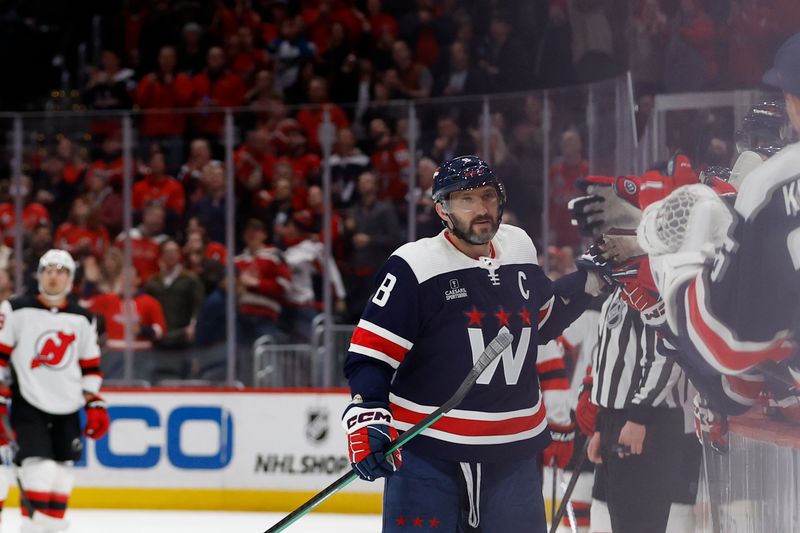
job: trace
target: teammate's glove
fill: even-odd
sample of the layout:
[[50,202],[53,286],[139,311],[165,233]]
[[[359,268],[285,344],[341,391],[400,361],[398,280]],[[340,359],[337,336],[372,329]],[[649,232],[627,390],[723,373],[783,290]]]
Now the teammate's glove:
[[[0,417],[8,421],[8,409],[11,403],[11,391],[9,387],[5,386],[0,386]],[[0,446],[7,445],[13,436],[7,433],[10,429],[6,423],[0,423]]]
[[108,431],[110,424],[110,419],[108,414],[106,402],[98,395],[90,395],[86,401],[85,408],[87,421],[84,430],[84,435],[96,440],[103,437]]
[[606,200],[598,195],[592,194],[571,199],[568,203],[568,208],[571,214],[571,224],[577,228],[581,236],[594,237],[594,230],[605,223],[603,212],[603,204]]
[[649,258],[645,256],[639,256],[626,261],[613,269],[612,276],[615,282],[622,286],[621,299],[630,307],[641,313],[643,321],[647,324],[654,326],[661,326],[666,319],[663,301],[661,299],[652,276],[649,263]]
[[565,426],[550,424],[549,427],[553,441],[544,451],[543,462],[545,466],[550,466],[554,464],[559,468],[564,469],[569,463],[572,457],[574,450],[575,424]]
[[712,449],[720,454],[724,454],[728,452],[728,424],[727,417],[710,409],[707,403],[697,394],[694,399],[695,431],[698,440],[702,443],[707,439]]
[[597,415],[599,411],[599,407],[591,401],[591,395],[593,383],[591,373],[583,378],[575,411],[575,420],[578,428],[586,437],[590,437],[595,433]]
[[587,272],[595,272],[598,276],[607,287],[611,287],[616,284],[612,276],[613,272],[613,263],[604,256],[602,251],[597,244],[594,244],[576,260],[576,268]]
[[359,477],[367,481],[372,481],[378,478],[391,476],[402,465],[402,457],[399,449],[387,457],[383,452],[398,435],[396,429],[391,427],[392,415],[387,404],[382,402],[362,402],[360,396],[356,396],[343,413],[342,423],[347,435],[349,457],[354,470]]

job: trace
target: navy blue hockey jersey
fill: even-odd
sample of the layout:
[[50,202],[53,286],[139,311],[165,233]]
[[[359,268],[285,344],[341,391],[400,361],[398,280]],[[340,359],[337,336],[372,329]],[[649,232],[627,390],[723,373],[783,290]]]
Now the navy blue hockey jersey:
[[[502,224],[492,242],[492,257],[470,258],[458,250],[449,240],[446,232],[402,246],[388,259],[376,277],[379,284],[352,337],[345,369],[353,394],[359,394],[366,400],[389,401],[398,431],[406,430],[440,406],[455,392],[487,344],[503,329],[510,331],[515,340],[483,374],[461,404],[405,446],[415,452],[458,461],[508,460],[537,453],[550,442],[537,368],[537,346],[557,337],[563,329],[583,312],[590,298],[582,291],[586,275],[580,272],[562,279],[558,285],[547,278],[537,263],[536,249],[524,230]],[[561,298],[568,292],[560,287],[572,287],[571,298]],[[564,379],[564,375],[549,375],[548,378]],[[559,369],[548,368],[543,370],[558,373]]]
[[792,355],[800,338],[800,142],[786,147],[747,176],[738,193],[735,205],[735,218],[724,247],[717,254],[713,267],[705,269],[678,291],[674,302],[666,302],[677,310],[678,326],[673,341],[679,344],[693,369],[693,379],[702,391],[697,375],[704,376],[713,383],[719,382],[718,372],[724,374],[721,387],[717,385],[722,401],[714,407],[729,412],[737,412],[736,402],[744,409],[752,402],[752,389],[757,393],[758,381],[743,373],[765,360],[780,361]]

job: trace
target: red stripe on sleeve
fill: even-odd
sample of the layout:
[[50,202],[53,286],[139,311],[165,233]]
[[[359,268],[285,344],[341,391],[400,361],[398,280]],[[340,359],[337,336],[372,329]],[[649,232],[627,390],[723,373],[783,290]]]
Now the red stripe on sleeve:
[[704,344],[715,358],[717,363],[725,368],[734,372],[739,372],[749,369],[766,360],[781,361],[793,353],[794,347],[788,339],[780,338],[768,343],[759,343],[766,346],[762,349],[738,349],[731,346],[708,324],[704,321],[700,308],[701,303],[699,299],[697,288],[697,277],[689,285],[687,290],[688,310],[688,320]]
[[401,363],[409,350],[389,340],[361,327],[355,328],[351,342],[360,346],[376,350]]

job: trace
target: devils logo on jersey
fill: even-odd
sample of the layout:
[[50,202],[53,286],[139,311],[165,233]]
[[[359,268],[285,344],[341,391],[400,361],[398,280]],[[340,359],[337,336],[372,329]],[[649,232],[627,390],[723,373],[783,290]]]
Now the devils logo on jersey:
[[70,334],[54,330],[50,330],[40,335],[35,344],[36,355],[31,364],[31,368],[36,368],[42,365],[45,365],[55,369],[62,368],[68,364],[72,359],[75,350],[73,344],[76,338],[74,333]]

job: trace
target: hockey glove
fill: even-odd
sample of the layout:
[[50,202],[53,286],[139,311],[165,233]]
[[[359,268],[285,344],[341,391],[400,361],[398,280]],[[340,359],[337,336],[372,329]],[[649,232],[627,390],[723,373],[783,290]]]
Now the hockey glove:
[[594,244],[576,260],[576,269],[588,272],[594,272],[602,281],[606,287],[611,287],[616,284],[612,276],[613,272],[613,263],[604,256],[602,251],[597,244]]
[[695,431],[697,438],[702,443],[707,440],[712,449],[718,453],[723,454],[728,453],[728,424],[727,417],[710,409],[710,408],[700,395],[696,395],[694,399]]
[[105,402],[99,395],[90,395],[85,404],[86,417],[87,421],[84,430],[84,435],[96,440],[102,438],[108,431],[110,424],[110,420]]
[[568,204],[568,208],[571,214],[571,225],[576,226],[581,236],[592,237],[596,236],[594,230],[605,223],[603,216],[603,204],[606,200],[598,195],[588,195],[571,199]]
[[553,442],[544,450],[543,463],[546,467],[555,464],[558,468],[565,469],[573,456],[574,448],[575,425],[571,424],[567,426],[563,426],[550,424],[549,428]]
[[[0,418],[8,419],[8,409],[11,403],[11,391],[9,387],[5,386],[0,386]],[[13,440],[13,435],[8,435],[9,428],[6,423],[0,423],[0,447],[8,444],[10,440]]]
[[403,463],[399,448],[388,457],[384,455],[384,451],[398,436],[396,429],[391,427],[392,417],[388,404],[381,402],[363,402],[358,394],[343,412],[342,423],[347,434],[348,444],[348,454],[355,473],[362,479],[369,481],[373,481],[378,478],[391,476]]
[[593,384],[591,373],[583,378],[575,411],[575,420],[578,428],[586,437],[590,437],[595,433],[597,415],[599,411],[599,407],[591,401],[592,384]]
[[657,327],[663,324],[666,319],[663,303],[653,280],[647,256],[640,256],[631,259],[614,268],[612,274],[614,281],[622,286],[621,299],[630,307],[640,313],[644,322],[649,325]]

